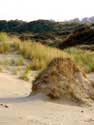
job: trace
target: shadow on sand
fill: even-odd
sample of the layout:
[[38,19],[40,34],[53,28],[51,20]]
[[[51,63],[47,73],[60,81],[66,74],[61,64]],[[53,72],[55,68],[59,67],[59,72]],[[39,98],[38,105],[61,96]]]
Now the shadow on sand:
[[37,94],[39,95],[30,96],[26,96],[14,97],[2,97],[4,98],[0,97],[0,103],[17,103],[30,102],[37,101],[41,100],[39,101],[47,100],[48,97],[45,96],[41,94]]
[[80,104],[76,102],[76,103],[70,100],[69,101],[64,99],[65,100],[57,100],[59,99],[54,100],[50,99],[46,96],[42,94],[38,94],[36,95],[31,96],[27,96],[13,97],[8,97],[0,98],[0,103],[21,103],[32,102],[30,103],[37,101],[37,102],[40,101],[45,101],[45,104],[47,102],[56,104],[60,104],[74,106],[82,106]]

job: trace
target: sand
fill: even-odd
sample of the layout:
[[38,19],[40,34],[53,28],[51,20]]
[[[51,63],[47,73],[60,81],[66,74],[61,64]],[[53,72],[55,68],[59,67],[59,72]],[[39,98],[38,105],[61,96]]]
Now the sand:
[[30,97],[28,96],[30,91],[31,85],[31,83],[23,81],[18,79],[14,76],[10,74],[6,73],[0,73],[0,125],[94,125],[94,106],[90,107],[76,106],[78,105],[68,102],[62,102],[62,104],[59,104],[55,102],[51,102],[46,96],[40,93],[34,96]]

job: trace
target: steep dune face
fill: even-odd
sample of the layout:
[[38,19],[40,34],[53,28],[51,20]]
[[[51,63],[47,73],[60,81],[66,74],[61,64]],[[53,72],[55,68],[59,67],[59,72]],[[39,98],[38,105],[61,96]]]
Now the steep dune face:
[[31,95],[40,92],[45,93],[47,95],[51,98],[55,99],[63,99],[64,96],[66,99],[70,99],[78,102],[89,103],[94,100],[94,86],[93,82],[89,81],[85,73],[82,72],[75,64],[71,59],[67,58],[57,58],[53,60],[48,66],[36,79],[33,83],[32,91]]

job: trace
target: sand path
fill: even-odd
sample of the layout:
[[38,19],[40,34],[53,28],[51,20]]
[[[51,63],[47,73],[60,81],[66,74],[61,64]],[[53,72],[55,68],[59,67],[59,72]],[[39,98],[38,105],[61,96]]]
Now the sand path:
[[66,103],[62,104],[58,104],[51,102],[48,101],[48,98],[41,94],[31,97],[28,97],[28,95],[30,91],[31,84],[22,80],[19,80],[13,76],[6,73],[0,73],[0,125],[94,125],[94,107],[81,107]]

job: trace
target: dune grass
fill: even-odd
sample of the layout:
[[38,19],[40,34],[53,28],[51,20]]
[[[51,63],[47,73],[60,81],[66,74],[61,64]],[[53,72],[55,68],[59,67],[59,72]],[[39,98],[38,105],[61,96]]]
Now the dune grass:
[[1,32],[0,35],[0,53],[4,53],[5,54],[10,51],[10,46],[8,42],[9,40],[9,36],[5,33]]
[[20,54],[25,58],[31,60],[31,69],[35,70],[39,70],[45,68],[52,59],[56,57],[64,57],[66,54],[63,52],[57,49],[48,47],[43,45],[40,43],[33,42],[29,41],[25,41],[25,42],[16,43],[15,45],[17,50],[18,50],[19,54]]
[[94,51],[87,51],[75,48],[69,48],[64,51],[67,52],[71,59],[72,58],[73,58],[77,64],[78,64],[80,68],[84,70],[85,72],[89,73],[90,72],[94,72]]
[[0,42],[4,42],[9,40],[9,35],[8,37],[7,33],[3,32],[0,32]]
[[16,62],[12,61],[12,64],[19,65],[23,65],[25,59],[29,60],[30,69],[33,70],[40,70],[44,69],[48,65],[51,60],[57,57],[69,57],[75,60],[79,67],[83,69],[87,72],[93,72],[94,70],[94,51],[87,51],[75,48],[70,48],[64,50],[64,51],[54,48],[50,48],[52,47],[45,46],[40,43],[35,42],[31,41],[22,41],[20,40],[16,37],[10,37],[5,33],[0,33],[0,53],[2,54],[15,53],[21,56]]
[[94,51],[90,52],[92,51],[87,51],[75,48],[71,48],[64,51],[58,50],[60,49],[52,48],[48,47],[43,45],[42,44],[29,41],[27,42],[29,43],[25,42],[24,42],[20,45],[19,50],[20,54],[22,54],[24,58],[32,59],[31,60],[31,69],[36,70],[43,69],[48,65],[50,61],[56,57],[69,57],[73,59],[81,69],[83,69],[85,72],[90,73],[88,72],[93,72],[94,70]]
[[26,81],[29,81],[29,76],[31,69],[30,65],[27,65],[25,69],[22,74],[21,74],[19,78]]
[[[39,70],[44,69],[53,58],[58,57],[64,57],[65,55],[65,53],[55,48],[48,47],[41,44],[42,43],[38,43],[31,41],[24,41],[24,42],[20,40],[16,37],[10,37],[12,38],[8,38],[10,39],[6,41],[6,40],[1,42],[0,51],[1,55],[2,53],[5,54],[17,52],[16,53],[22,56],[22,58],[21,58],[17,61],[16,62],[17,65],[19,65],[23,64],[24,59],[29,59],[27,60],[31,61],[31,69],[35,70]],[[15,63],[14,61],[11,63]]]

